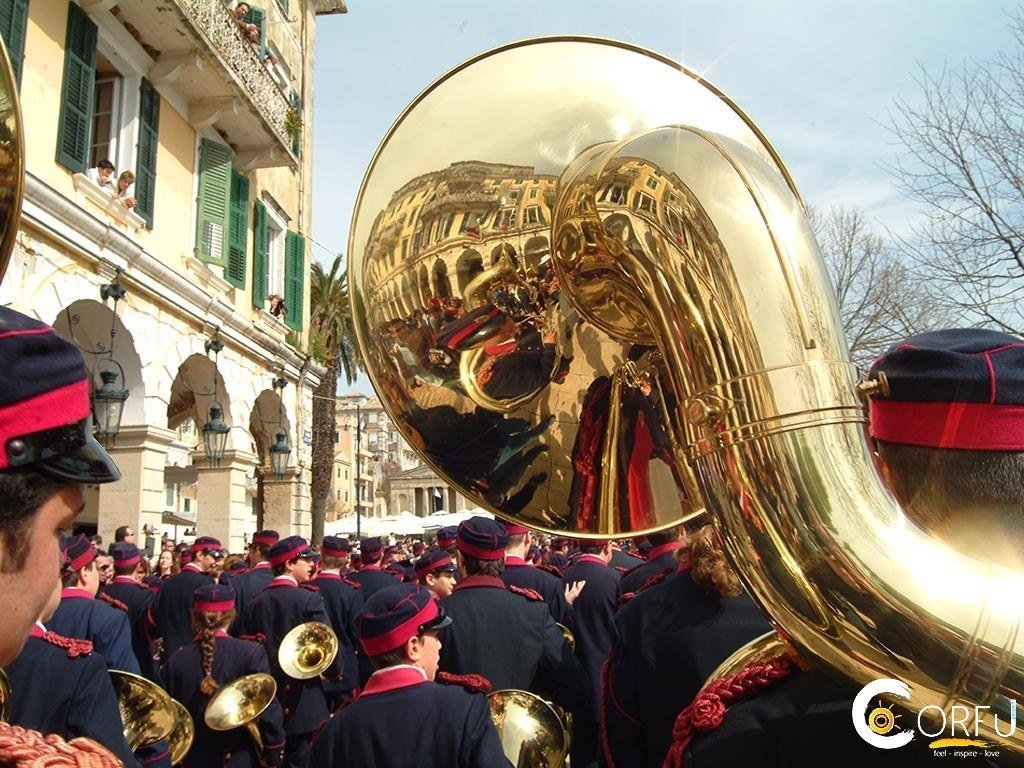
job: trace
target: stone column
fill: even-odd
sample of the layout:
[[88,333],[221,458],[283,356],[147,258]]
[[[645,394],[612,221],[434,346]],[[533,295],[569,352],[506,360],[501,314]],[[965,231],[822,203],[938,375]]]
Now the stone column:
[[423,501],[423,488],[419,487],[413,488],[414,498],[414,514],[419,517],[424,517],[427,513]]
[[282,478],[278,478],[268,471],[264,479],[264,513],[263,522],[264,528],[277,530],[282,537],[290,535],[301,535],[308,539],[311,528],[311,521],[308,514],[302,515],[299,501],[302,495],[302,469],[290,466]]
[[446,507],[446,511],[451,513],[457,511],[457,503],[458,495],[454,488],[449,487],[447,490],[448,503]]
[[[115,529],[123,525],[129,525],[136,534],[136,543],[142,550],[145,545],[144,526],[151,525],[160,530],[165,503],[164,470],[168,448],[175,438],[173,431],[157,427],[142,425],[122,427],[114,445],[107,449],[121,471],[121,480],[115,483],[100,485],[95,496],[98,512],[98,532],[102,535],[105,546],[113,542]],[[159,547],[159,535],[156,541],[157,551]]]
[[193,460],[198,472],[197,499],[197,536],[214,536],[231,552],[240,553],[245,551],[244,533],[247,526],[254,523],[252,509],[247,498],[247,473],[258,462],[252,453],[233,450],[227,450],[218,467],[211,467],[203,454],[198,452],[193,454]]

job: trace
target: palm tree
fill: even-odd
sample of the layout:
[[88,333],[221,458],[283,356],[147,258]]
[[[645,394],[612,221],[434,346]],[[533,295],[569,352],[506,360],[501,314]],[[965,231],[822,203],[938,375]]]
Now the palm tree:
[[314,262],[311,271],[311,308],[310,351],[327,370],[314,392],[312,415],[312,473],[311,486],[312,542],[318,545],[323,537],[327,500],[330,490],[334,460],[334,436],[336,429],[335,397],[339,375],[344,375],[346,383],[352,383],[362,365],[356,341],[346,273],[342,267],[343,257],[338,254],[327,272],[320,263]]

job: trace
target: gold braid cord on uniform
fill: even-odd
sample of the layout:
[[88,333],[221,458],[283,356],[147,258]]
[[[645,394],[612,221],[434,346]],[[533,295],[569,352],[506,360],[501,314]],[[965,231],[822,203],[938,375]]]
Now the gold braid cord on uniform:
[[123,763],[103,746],[89,738],[79,737],[68,742],[56,735],[44,736],[38,732],[0,722],[0,765],[12,768],[123,768]]

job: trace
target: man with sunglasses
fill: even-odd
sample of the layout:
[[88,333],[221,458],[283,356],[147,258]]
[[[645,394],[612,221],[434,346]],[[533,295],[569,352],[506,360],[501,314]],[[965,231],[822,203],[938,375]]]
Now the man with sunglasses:
[[[284,710],[286,739],[284,765],[294,768],[304,768],[308,765],[311,735],[330,714],[321,676],[300,680],[286,676],[278,662],[278,652],[284,637],[296,626],[313,621],[331,625],[323,599],[315,586],[308,584],[312,575],[315,554],[305,539],[299,536],[290,536],[280,540],[269,549],[268,557],[274,576],[269,586],[255,597],[244,610],[239,629],[243,636],[264,636],[272,673],[277,683],[277,696]],[[323,673],[323,677],[332,681],[340,680],[341,672],[340,654]]]
[[193,559],[183,566],[180,572],[167,579],[156,595],[149,613],[148,623],[151,639],[162,647],[162,660],[166,661],[175,651],[191,642],[194,635],[192,628],[193,596],[196,589],[214,582],[211,574],[217,562],[224,557],[223,547],[217,538],[203,536],[196,539],[191,549]]
[[[357,634],[375,670],[357,699],[332,717],[315,737],[310,765],[316,768],[347,765],[381,768],[509,768],[482,688],[462,679],[442,678],[458,685],[436,685],[441,646],[438,631],[452,623],[435,598],[419,584],[400,584],[380,590],[368,600],[357,618]],[[465,683],[469,691],[458,686]]]

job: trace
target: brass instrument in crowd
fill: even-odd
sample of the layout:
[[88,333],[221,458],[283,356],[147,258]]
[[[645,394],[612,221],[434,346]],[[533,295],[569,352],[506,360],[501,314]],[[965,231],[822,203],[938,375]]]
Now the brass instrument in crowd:
[[24,193],[25,173],[24,125],[21,114],[18,86],[14,76],[5,43],[0,41],[0,131],[0,281],[6,271],[14,248],[20,221]]
[[515,768],[563,768],[569,751],[570,739],[565,714],[558,707],[530,692],[519,690],[499,690],[488,694],[491,716],[497,729],[504,753]]
[[176,718],[171,732],[167,738],[171,765],[179,765],[187,755],[193,744],[195,736],[195,725],[190,714],[181,702],[172,699]]
[[141,748],[169,738],[179,722],[179,715],[173,699],[164,690],[154,683],[138,675],[118,670],[110,670],[109,673],[115,688],[126,741],[133,752]]
[[263,742],[256,722],[259,717],[273,701],[277,690],[276,682],[271,675],[263,673],[247,675],[219,688],[212,696],[204,712],[204,720],[207,726],[216,731],[225,731],[240,727],[246,728],[259,752],[263,749]]
[[[613,537],[665,528],[708,508],[748,592],[806,661],[834,669],[860,685],[891,676],[910,684],[910,708],[989,707],[978,737],[1024,750],[1024,729],[1007,738],[994,733],[992,714],[1007,722],[1011,702],[1024,699],[1024,636],[1019,631],[1023,574],[960,555],[909,522],[880,480],[865,433],[865,416],[828,276],[798,191],[777,153],[747,115],[703,77],[659,55],[630,45],[576,36],[508,44],[459,66],[419,95],[386,134],[363,181],[350,232],[350,282],[360,348],[376,391],[394,421],[431,467],[478,505],[530,527],[581,537]],[[400,375],[386,326],[431,318],[439,332],[428,340],[459,356],[460,314],[438,316],[431,301],[438,296],[456,308],[462,290],[507,247],[556,273],[558,284],[549,301],[579,316],[559,330],[569,369],[513,410],[489,408],[458,384],[458,367],[430,371],[441,384]],[[626,362],[649,358],[647,384],[616,374]],[[416,246],[399,260],[393,250],[408,228]],[[413,224],[402,207],[414,193],[423,206]],[[620,406],[609,411],[611,381]],[[468,229],[469,212],[485,225]],[[519,393],[511,377],[504,388]]]
[[278,651],[278,663],[285,674],[295,679],[309,679],[319,676],[329,667],[336,657],[339,649],[339,642],[336,634],[329,625],[319,622],[308,622],[292,628],[283,639]]
[[0,722],[9,722],[11,710],[11,698],[10,681],[5,671],[0,668]]
[[576,646],[575,637],[572,631],[564,625],[556,622],[556,626],[560,631],[565,639],[570,649],[574,651]]

